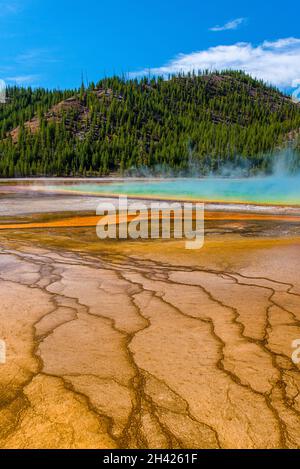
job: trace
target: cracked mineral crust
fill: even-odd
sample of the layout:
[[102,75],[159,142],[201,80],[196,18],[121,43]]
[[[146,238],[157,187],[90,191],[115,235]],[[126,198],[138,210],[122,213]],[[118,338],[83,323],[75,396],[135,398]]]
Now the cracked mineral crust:
[[300,337],[300,261],[299,238],[291,237],[284,240],[237,236],[215,237],[207,240],[203,249],[196,252],[185,251],[180,241],[161,242],[157,241],[110,243],[101,243],[90,235],[90,242],[85,241],[92,228],[81,228],[73,232],[68,229],[42,233],[36,230],[1,234],[0,263],[0,338],[6,342],[6,363],[0,365],[0,448],[300,448],[300,383],[299,366],[292,361],[292,341]]

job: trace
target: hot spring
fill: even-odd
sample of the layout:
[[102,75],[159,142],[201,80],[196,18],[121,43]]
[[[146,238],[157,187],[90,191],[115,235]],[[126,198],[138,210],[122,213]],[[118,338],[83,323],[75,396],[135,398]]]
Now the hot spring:
[[224,178],[203,178],[193,179],[187,178],[177,179],[117,180],[78,181],[49,184],[43,187],[48,191],[72,193],[86,195],[112,196],[125,195],[131,197],[179,200],[190,200],[217,203],[225,203],[232,204],[237,203],[259,205],[300,206],[300,177],[262,177],[238,179]]

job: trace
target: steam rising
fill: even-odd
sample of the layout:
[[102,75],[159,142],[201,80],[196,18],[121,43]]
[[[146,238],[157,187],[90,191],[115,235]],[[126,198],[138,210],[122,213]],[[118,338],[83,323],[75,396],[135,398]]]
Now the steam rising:
[[170,168],[167,164],[157,165],[151,168],[143,166],[137,168],[133,167],[125,172],[125,177],[160,177],[164,178],[169,177],[203,177],[207,176],[212,177],[227,177],[235,178],[260,176],[260,177],[273,175],[280,176],[295,176],[300,173],[300,152],[290,147],[288,147],[281,151],[266,154],[261,157],[264,169],[254,168],[249,159],[245,159],[242,155],[236,155],[234,162],[220,163],[215,171],[211,171],[212,159],[208,156],[199,161],[190,147],[189,150],[188,162],[185,168],[176,170]]

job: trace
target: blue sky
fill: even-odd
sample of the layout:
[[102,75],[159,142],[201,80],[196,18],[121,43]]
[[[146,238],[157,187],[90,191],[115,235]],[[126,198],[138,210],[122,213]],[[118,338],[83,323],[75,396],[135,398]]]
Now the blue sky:
[[153,73],[165,73],[194,68],[241,68],[282,88],[286,88],[300,84],[300,28],[299,24],[300,0],[291,0],[284,5],[280,1],[253,0],[248,4],[240,1],[160,0],[106,0],[74,1],[68,0],[0,0],[0,78],[8,82],[36,86],[57,87],[61,88],[79,86],[82,74],[90,80],[96,81],[105,75],[125,73],[140,74],[151,69]]

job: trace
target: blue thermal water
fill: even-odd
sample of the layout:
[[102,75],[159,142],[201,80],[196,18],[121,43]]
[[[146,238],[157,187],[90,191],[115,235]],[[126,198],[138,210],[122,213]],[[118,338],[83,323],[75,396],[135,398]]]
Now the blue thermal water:
[[189,199],[206,201],[234,203],[235,202],[261,204],[300,205],[300,177],[260,177],[239,179],[219,178],[156,180],[126,180],[115,182],[94,182],[57,185],[48,186],[48,190],[73,191],[84,194],[90,193],[102,195],[122,195],[171,199]]

